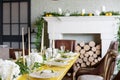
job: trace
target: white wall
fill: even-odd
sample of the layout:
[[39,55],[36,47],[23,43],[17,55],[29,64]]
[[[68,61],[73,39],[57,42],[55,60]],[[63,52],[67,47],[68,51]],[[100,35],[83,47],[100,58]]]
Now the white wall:
[[101,11],[101,7],[104,5],[105,6],[107,11],[120,11],[120,0],[60,0],[56,1],[52,0],[31,0],[31,14],[32,22],[34,22],[36,18],[37,17],[41,15],[45,11],[49,12],[49,11],[51,12],[58,11],[58,8],[62,8],[63,11],[69,10],[71,12],[77,12],[75,11],[81,12],[81,8],[82,10],[83,8],[87,11],[85,12],[93,12],[97,10]]

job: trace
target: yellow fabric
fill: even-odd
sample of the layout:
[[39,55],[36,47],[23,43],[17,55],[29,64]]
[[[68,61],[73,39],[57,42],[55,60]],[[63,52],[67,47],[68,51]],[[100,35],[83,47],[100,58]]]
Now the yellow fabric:
[[[60,75],[56,77],[52,78],[41,78],[43,79],[39,78],[40,79],[36,78],[33,78],[28,76],[27,74],[25,75],[20,76],[18,79],[19,80],[62,80],[62,79],[65,75],[67,72],[71,67],[77,59],[79,56],[79,54],[76,55],[78,56],[73,57],[75,58],[71,60],[68,65],[64,66],[65,67],[52,66],[48,66],[46,65],[41,67],[40,70],[48,69],[52,69],[51,70],[60,72]],[[28,78],[29,78],[30,79],[28,79]]]

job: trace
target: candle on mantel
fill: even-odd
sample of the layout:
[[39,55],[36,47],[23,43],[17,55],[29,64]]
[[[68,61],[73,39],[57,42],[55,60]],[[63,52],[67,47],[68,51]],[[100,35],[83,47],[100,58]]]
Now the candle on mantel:
[[30,58],[30,27],[28,27],[28,55]]
[[85,14],[85,9],[82,9],[82,14]]
[[44,22],[43,25],[42,32],[41,43],[41,55],[43,53],[44,41]]
[[102,6],[102,12],[105,12],[106,11],[106,7],[104,6]]
[[25,54],[24,41],[24,28],[22,28],[22,46],[23,50],[22,48],[23,56],[23,63],[25,66]]

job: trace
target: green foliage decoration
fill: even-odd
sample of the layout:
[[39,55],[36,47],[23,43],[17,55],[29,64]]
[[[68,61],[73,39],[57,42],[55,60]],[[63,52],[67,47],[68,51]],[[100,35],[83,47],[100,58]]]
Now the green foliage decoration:
[[23,63],[23,59],[21,58],[19,59],[15,62],[18,66],[19,64],[20,70],[20,74],[24,75],[22,74],[28,74],[30,70],[29,69],[27,66],[27,64],[24,65]]
[[35,45],[37,50],[40,51],[40,47],[41,47],[40,43],[41,41],[42,31],[44,20],[44,19],[40,17],[39,16],[37,20],[36,20],[34,25],[37,27],[37,31],[36,36]]
[[119,53],[120,51],[120,18],[116,18],[118,19],[118,24],[117,22],[118,26],[118,30],[117,35],[117,39],[119,43],[118,48]]
[[112,15],[110,16],[114,15],[115,16],[120,15],[119,11],[108,11],[104,12],[101,12],[100,15],[103,16],[107,14],[108,12],[108,14],[111,13]]

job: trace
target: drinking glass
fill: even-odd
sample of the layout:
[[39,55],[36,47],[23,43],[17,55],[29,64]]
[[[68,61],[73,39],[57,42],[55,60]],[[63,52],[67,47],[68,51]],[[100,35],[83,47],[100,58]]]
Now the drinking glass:
[[62,45],[60,47],[61,52],[65,53],[63,52],[65,52],[65,47],[66,46]]

